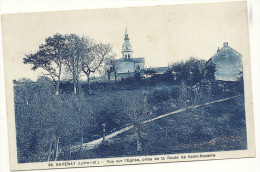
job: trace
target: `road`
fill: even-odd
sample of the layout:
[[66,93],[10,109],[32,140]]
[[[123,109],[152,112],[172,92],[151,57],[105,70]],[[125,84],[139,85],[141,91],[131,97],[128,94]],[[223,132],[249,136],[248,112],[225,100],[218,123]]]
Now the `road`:
[[[159,116],[142,122],[143,124],[151,122],[168,116],[182,112],[186,111],[187,109],[194,108],[198,108],[203,106],[207,106],[212,104],[226,101],[230,99],[236,98],[241,96],[243,95],[238,95],[236,96],[229,97],[227,98],[221,99],[206,103],[194,106],[191,106],[187,108],[182,108],[172,112],[165,114]],[[93,149],[97,147],[102,144],[103,138],[99,138],[99,139],[94,140],[90,142],[86,143],[83,144],[82,147],[83,150],[88,150]],[[105,137],[106,140],[110,139],[117,136],[118,135],[133,128],[134,126],[132,125],[130,126],[129,126],[114,132],[106,136]],[[72,151],[77,151],[80,147],[80,145],[76,145],[72,147]]]

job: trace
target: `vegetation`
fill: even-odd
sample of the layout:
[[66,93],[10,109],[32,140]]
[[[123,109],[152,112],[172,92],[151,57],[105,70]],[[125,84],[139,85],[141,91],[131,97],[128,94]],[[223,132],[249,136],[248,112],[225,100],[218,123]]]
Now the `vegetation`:
[[[88,83],[81,85],[83,93],[78,96],[73,93],[73,89],[70,91],[61,89],[59,96],[55,96],[55,83],[46,77],[40,77],[36,83],[22,78],[15,86],[15,106],[17,138],[18,154],[19,162],[47,161],[73,159],[128,155],[172,153],[184,151],[187,149],[176,148],[182,144],[199,144],[207,143],[215,139],[220,139],[228,137],[234,137],[245,136],[245,124],[243,100],[243,96],[239,99],[227,102],[229,107],[224,103],[214,105],[207,107],[193,108],[169,118],[162,119],[146,124],[140,123],[146,120],[181,108],[185,108],[202,104],[206,102],[230,96],[237,95],[240,88],[232,83],[215,82],[211,83],[212,93],[218,91],[216,95],[205,92],[202,85],[199,89],[190,86],[184,83],[172,85],[171,83],[152,83],[147,79],[141,80],[146,84],[135,87],[129,87],[129,83],[119,82],[117,87],[114,87],[114,82],[104,83],[106,87],[100,83],[93,83],[93,88],[94,94],[88,95]],[[106,143],[96,150],[86,151],[81,149],[77,152],[73,152],[70,148],[74,145],[79,145],[97,139],[129,125],[134,125],[134,129],[121,135],[124,139],[110,143]],[[211,149],[215,151],[221,150],[224,142],[219,145],[211,145]],[[113,149],[109,148],[110,151],[100,151],[112,144],[118,145]],[[233,149],[245,149],[247,144],[243,144]],[[200,149],[189,150],[191,151],[205,151],[201,145]],[[167,135],[161,140],[162,133]],[[128,147],[120,147],[124,145],[130,145]],[[246,137],[242,141],[245,143]],[[225,84],[223,88],[221,84]]]
[[[213,76],[216,68],[207,66],[205,61],[194,58],[172,65],[164,74],[158,74],[153,70],[135,72],[133,76],[117,81],[113,60],[114,56],[111,45],[96,42],[88,37],[80,37],[74,34],[66,35],[55,34],[45,40],[45,44],[39,46],[39,50],[35,53],[27,54],[23,63],[32,65],[32,71],[42,67],[47,73],[34,82],[29,79],[24,78],[14,82],[16,130],[18,153],[18,162],[23,163],[93,158],[97,158],[142,155],[167,154],[190,152],[197,152],[246,149],[246,132],[243,91],[243,72],[237,82],[216,81]],[[88,150],[83,148],[83,144],[103,137],[102,144],[94,149]],[[97,73],[108,75],[108,81],[96,82],[90,82],[90,76]],[[180,113],[148,122],[144,121],[181,109]],[[110,139],[106,139],[107,135],[126,127],[132,128]],[[242,96],[222,102],[209,105],[204,104],[216,100],[238,95]],[[87,82],[79,82],[82,74],[87,76]],[[116,82],[110,82],[110,73],[114,73]],[[68,81],[61,80],[63,74]],[[75,150],[75,146],[80,148]]]
[[45,44],[39,46],[39,50],[35,53],[28,54],[24,60],[24,64],[32,64],[32,71],[41,68],[48,72],[44,75],[49,75],[55,83],[56,87],[56,94],[59,94],[59,92],[61,77],[63,71],[66,67],[73,79],[74,89],[74,94],[79,94],[79,80],[83,71],[86,75],[88,80],[88,84],[90,85],[90,75],[98,71],[99,70],[103,70],[105,62],[114,59],[114,55],[112,52],[112,48],[110,44],[96,43],[93,39],[86,37],[80,37],[74,34],[66,35],[65,36],[57,33],[53,37],[49,37],[45,39]]

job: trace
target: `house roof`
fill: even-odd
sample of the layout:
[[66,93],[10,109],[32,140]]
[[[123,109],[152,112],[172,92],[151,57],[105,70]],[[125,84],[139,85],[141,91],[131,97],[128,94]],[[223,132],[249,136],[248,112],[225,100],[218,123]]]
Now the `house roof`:
[[218,49],[217,53],[216,53],[209,59],[204,67],[206,68],[209,65],[214,64],[216,68],[216,70],[214,74],[216,80],[232,81],[236,81],[240,72],[242,71],[243,65],[242,60],[242,56],[240,53],[228,46],[228,45],[227,41],[221,49]]
[[[221,55],[221,54],[226,53],[226,54],[230,54],[230,52],[237,55],[238,56],[242,56],[242,54],[241,54],[229,46],[228,47],[228,43],[226,42],[225,42],[223,47],[221,49],[217,49],[219,50],[206,62],[206,66],[209,64],[214,63],[214,62],[216,58],[220,58]],[[222,59],[223,57],[223,56],[221,57]]]

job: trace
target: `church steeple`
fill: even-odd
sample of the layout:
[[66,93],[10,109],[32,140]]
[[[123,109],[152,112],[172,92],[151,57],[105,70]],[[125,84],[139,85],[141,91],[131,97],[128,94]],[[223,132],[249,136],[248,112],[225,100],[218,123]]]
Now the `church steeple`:
[[125,40],[129,41],[128,33],[127,32],[127,27],[125,30],[125,36],[124,40],[127,41]]
[[125,33],[124,42],[122,46],[122,52],[121,50],[122,54],[122,58],[129,59],[133,57],[133,52],[132,47],[129,41],[130,40],[128,36],[127,29],[126,27]]

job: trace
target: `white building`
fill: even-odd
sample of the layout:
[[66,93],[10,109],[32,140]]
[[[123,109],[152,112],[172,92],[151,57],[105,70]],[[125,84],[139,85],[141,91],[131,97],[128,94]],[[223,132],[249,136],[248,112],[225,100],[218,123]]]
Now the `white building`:
[[127,74],[142,70],[143,69],[145,69],[145,61],[144,57],[134,58],[133,57],[133,50],[131,45],[129,41],[130,40],[128,36],[127,30],[126,28],[124,42],[122,46],[122,52],[121,50],[122,56],[120,59],[115,60],[115,70],[117,74]]

